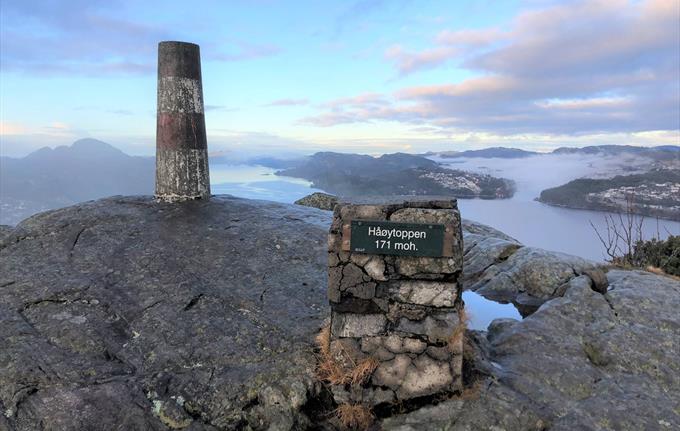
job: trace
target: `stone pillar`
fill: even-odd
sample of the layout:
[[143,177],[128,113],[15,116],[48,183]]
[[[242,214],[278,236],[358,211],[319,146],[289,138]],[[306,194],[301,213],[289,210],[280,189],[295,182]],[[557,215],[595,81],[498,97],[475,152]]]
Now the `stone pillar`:
[[[333,390],[337,402],[360,403],[371,405],[397,402],[419,397],[462,390],[463,304],[458,280],[462,270],[463,258],[461,223],[456,200],[412,200],[385,204],[339,204],[335,207],[334,218],[329,235],[329,276],[328,293],[331,307],[330,350],[332,357],[340,363],[350,367],[370,360],[375,368],[369,379],[360,385],[334,385]],[[350,222],[354,220],[389,221],[394,222],[436,224],[444,225],[446,231],[442,257],[403,256],[364,254],[349,251]]]
[[158,62],[157,115],[156,150],[156,178],[155,194],[160,200],[175,201],[210,198],[209,173],[200,59],[200,48],[197,44],[170,41],[159,43]]

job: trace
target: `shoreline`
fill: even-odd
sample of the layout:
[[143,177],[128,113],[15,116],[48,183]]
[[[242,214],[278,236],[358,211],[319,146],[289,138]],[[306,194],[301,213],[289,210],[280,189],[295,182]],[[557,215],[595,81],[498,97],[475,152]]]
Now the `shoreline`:
[[[554,207],[569,209],[593,211],[607,213],[616,213],[625,214],[625,209],[621,208],[602,206],[591,207],[579,205],[573,205],[561,204],[543,200],[539,197],[535,197],[534,201]],[[674,218],[666,214],[662,215],[658,214],[642,213],[643,212],[633,211],[634,215],[646,218],[659,219],[675,222],[680,222],[680,217]]]

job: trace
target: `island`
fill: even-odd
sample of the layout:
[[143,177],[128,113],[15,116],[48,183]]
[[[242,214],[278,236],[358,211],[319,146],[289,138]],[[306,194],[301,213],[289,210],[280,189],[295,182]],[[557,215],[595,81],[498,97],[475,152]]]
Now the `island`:
[[680,170],[674,169],[656,169],[645,173],[629,175],[621,175],[606,179],[600,179],[582,178],[571,181],[563,185],[542,191],[537,201],[552,205],[572,208],[618,212],[630,211],[637,214],[674,220],[680,220]]
[[514,190],[514,183],[509,180],[488,175],[444,168],[440,164],[425,157],[402,153],[385,154],[379,157],[364,155],[329,152],[318,152],[300,162],[297,166],[277,171],[277,175],[307,179],[313,187],[341,196],[412,195],[435,195],[465,198],[499,199],[512,197]]

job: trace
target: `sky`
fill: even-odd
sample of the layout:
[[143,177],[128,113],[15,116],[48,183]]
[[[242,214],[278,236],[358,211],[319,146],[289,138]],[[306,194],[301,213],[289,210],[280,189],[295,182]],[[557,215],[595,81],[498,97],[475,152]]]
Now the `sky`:
[[398,151],[413,153],[504,146],[543,151],[559,147],[603,144],[680,145],[680,0],[527,1],[380,1],[294,1],[250,0],[246,1],[4,0],[0,3],[0,154],[17,157],[44,146],[65,145],[85,136],[104,140],[131,154],[152,155],[155,148],[157,44],[166,39],[200,44],[209,151],[218,152],[270,154],[307,153],[322,150],[376,154]]

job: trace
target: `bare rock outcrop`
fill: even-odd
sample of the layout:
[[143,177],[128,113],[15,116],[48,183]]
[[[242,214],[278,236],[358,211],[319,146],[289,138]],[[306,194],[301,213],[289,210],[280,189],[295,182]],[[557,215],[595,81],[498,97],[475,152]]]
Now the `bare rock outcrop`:
[[610,286],[606,294],[602,295],[586,285],[574,286],[566,291],[565,296],[544,303],[535,313],[521,321],[501,319],[492,323],[488,332],[477,332],[470,334],[478,347],[477,366],[489,374],[481,384],[478,397],[471,400],[451,400],[407,414],[385,419],[383,428],[403,431],[452,429],[459,430],[495,429],[514,430],[544,430],[563,431],[581,429],[606,430],[672,430],[680,428],[680,364],[677,360],[680,349],[680,320],[677,310],[680,305],[680,283],[669,278],[644,272],[614,270],[607,274]]
[[[3,229],[0,239],[0,430],[98,430],[121,429],[132,430],[331,429],[332,397],[315,376],[314,337],[328,315],[327,282],[327,237],[331,213],[303,207],[225,197],[174,204],[158,203],[147,197],[115,197],[36,215],[11,229]],[[614,270],[594,274],[590,262],[528,247],[493,229],[464,220],[466,287],[494,286],[516,298],[524,294],[538,299],[534,312],[522,320],[496,319],[485,332],[469,331],[474,360],[465,364],[479,375],[477,390],[432,404],[426,400],[401,412],[376,410],[378,424],[385,430],[493,429],[516,430],[670,430],[680,428],[680,281],[643,272]],[[406,297],[418,294],[416,285],[399,285],[398,292]],[[433,290],[427,300],[448,301]]]
[[305,206],[316,208],[324,210],[332,211],[338,202],[338,198],[332,195],[320,192],[315,192],[296,201],[295,200],[295,204]]
[[226,197],[175,204],[156,203],[151,197],[106,199],[32,216],[6,235],[0,246],[0,415],[6,426],[20,430],[46,429],[53,430],[108,429],[136,430],[265,428],[275,425],[280,429],[305,428],[312,424],[301,408],[317,395],[319,387],[314,378],[313,339],[327,313],[326,284],[326,233],[331,217],[320,210]]
[[462,282],[465,289],[472,290],[490,299],[514,303],[523,315],[531,314],[543,303],[556,297],[562,296],[568,287],[571,280],[582,276],[587,278],[592,288],[603,293],[607,290],[607,280],[601,265],[575,256],[522,245],[519,241],[488,227],[482,228],[474,222],[463,221],[465,252]]

